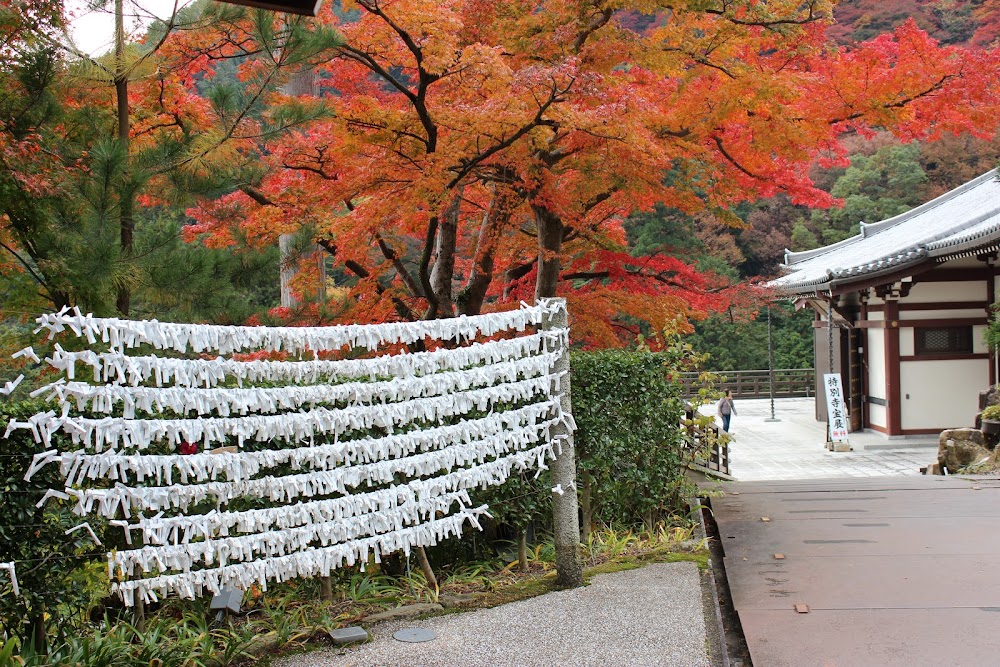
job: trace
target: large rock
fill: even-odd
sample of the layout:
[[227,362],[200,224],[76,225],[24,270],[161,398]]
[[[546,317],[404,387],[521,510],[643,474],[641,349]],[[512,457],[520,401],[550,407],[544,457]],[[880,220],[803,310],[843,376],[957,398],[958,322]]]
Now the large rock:
[[991,405],[1000,404],[1000,390],[996,387],[991,387],[990,389],[979,392],[979,409],[980,411]]
[[955,473],[960,469],[980,462],[989,458],[990,454],[986,447],[983,434],[980,430],[972,428],[960,428],[942,431],[939,438],[938,461],[940,465],[946,468],[949,473]]

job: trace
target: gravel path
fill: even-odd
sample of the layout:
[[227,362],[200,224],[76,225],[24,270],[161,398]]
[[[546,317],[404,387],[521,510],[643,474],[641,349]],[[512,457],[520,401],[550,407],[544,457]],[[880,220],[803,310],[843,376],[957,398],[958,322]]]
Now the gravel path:
[[[275,667],[563,667],[708,667],[705,624],[702,605],[699,573],[695,563],[652,564],[640,569],[596,576],[588,587],[547,594],[493,608],[415,621],[385,623],[369,628],[374,641],[348,649],[333,649],[290,657],[275,662]],[[424,643],[406,643],[393,640],[391,634],[402,627],[423,627],[437,632],[437,639]]]

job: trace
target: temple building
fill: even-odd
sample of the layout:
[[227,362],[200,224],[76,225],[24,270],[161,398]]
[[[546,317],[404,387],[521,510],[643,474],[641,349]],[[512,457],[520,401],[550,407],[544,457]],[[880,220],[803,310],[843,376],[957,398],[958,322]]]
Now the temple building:
[[972,425],[977,411],[979,392],[997,383],[997,359],[984,340],[991,305],[996,301],[1000,231],[1000,180],[994,170],[903,214],[872,224],[861,223],[858,235],[834,244],[803,252],[785,252],[784,275],[768,284],[779,293],[815,310],[814,343],[817,384],[817,419],[826,420],[822,375],[830,370],[841,373],[848,406],[851,430],[872,429],[890,436],[929,434],[948,428]]

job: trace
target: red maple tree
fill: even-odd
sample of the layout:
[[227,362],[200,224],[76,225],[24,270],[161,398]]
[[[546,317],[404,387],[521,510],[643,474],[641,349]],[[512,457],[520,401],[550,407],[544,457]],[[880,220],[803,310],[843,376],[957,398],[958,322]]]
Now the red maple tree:
[[624,217],[660,202],[689,213],[707,210],[717,219],[737,224],[734,205],[784,192],[794,203],[828,207],[834,200],[811,183],[808,169],[818,161],[830,164],[844,161],[841,136],[882,128],[904,138],[930,138],[961,131],[988,133],[995,127],[997,54],[940,47],[912,23],[850,50],[829,45],[825,31],[832,3],[797,1],[671,4],[562,0],[539,3],[435,2],[358,0],[348,21],[329,12],[322,18],[344,33],[345,42],[319,70],[319,92],[332,111],[332,116],[258,149],[270,168],[262,178],[193,211],[189,237],[220,245],[248,237],[272,244],[278,234],[307,230],[344,273],[351,291],[342,315],[357,320],[434,317],[509,307],[518,299],[559,294],[571,299],[578,336],[595,345],[621,344],[638,332],[731,306],[739,291],[670,257],[631,257],[621,228]]

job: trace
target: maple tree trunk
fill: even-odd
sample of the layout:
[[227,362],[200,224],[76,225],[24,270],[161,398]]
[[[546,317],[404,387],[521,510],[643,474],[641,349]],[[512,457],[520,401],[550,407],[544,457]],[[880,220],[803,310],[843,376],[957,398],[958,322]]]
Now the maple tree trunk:
[[280,306],[287,308],[293,308],[298,305],[298,301],[295,297],[291,290],[291,282],[296,273],[296,267],[292,256],[293,238],[291,234],[281,234],[279,237],[279,251],[280,255],[279,268],[280,300]]
[[557,287],[560,268],[560,255],[563,232],[563,226],[562,221],[558,216],[547,210],[539,207],[533,207],[536,217],[539,248],[538,260],[539,264],[537,276],[535,295],[536,300],[556,296]]
[[451,203],[440,221],[436,241],[436,257],[430,277],[431,288],[436,298],[437,304],[437,317],[452,317],[455,313],[453,294],[453,281],[455,262],[455,253],[457,241],[458,220],[460,211],[461,196],[460,192],[455,194]]
[[437,298],[431,283],[429,268],[431,257],[436,244],[436,237],[439,224],[438,218],[435,216],[429,219],[418,269],[418,275],[421,288],[429,304],[423,319],[433,319],[437,317],[439,312]]
[[[130,121],[128,97],[128,74],[125,63],[125,40],[123,6],[123,0],[115,0],[115,77],[114,81],[116,97],[117,125],[117,138],[122,147],[125,162],[123,166],[124,174],[123,181],[127,181],[130,176],[129,169],[129,149]],[[130,187],[128,193],[120,193],[119,212],[120,240],[120,248],[122,256],[127,259],[131,253],[133,245],[134,225],[134,198]],[[130,287],[123,282],[117,289],[116,307],[120,314],[128,316],[130,308]]]
[[512,209],[517,206],[519,200],[514,193],[507,189],[498,189],[488,211],[484,214],[478,238],[471,271],[465,287],[457,299],[460,314],[473,315],[480,313],[488,290],[494,278],[496,246],[500,231],[509,221]]
[[415,550],[417,557],[418,563],[427,581],[429,587],[431,587],[436,591],[438,588],[438,583],[434,572],[430,564],[423,546],[417,546]]

